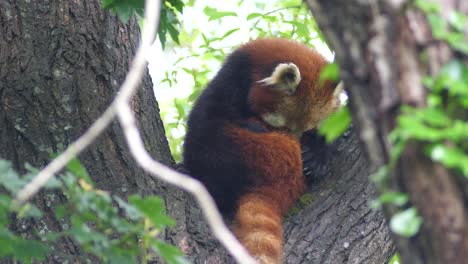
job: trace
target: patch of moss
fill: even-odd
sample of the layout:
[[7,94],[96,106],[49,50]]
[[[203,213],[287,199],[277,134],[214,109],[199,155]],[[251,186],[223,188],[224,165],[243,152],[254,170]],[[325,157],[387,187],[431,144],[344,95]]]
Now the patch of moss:
[[288,218],[296,214],[305,207],[310,204],[315,200],[315,198],[313,194],[308,193],[303,195],[299,198],[299,201],[296,206],[295,206],[290,209],[289,210],[285,217],[286,218]]
[[303,195],[299,198],[300,205],[301,203],[301,206],[306,206],[312,203],[315,199],[314,195],[309,193],[307,193]]

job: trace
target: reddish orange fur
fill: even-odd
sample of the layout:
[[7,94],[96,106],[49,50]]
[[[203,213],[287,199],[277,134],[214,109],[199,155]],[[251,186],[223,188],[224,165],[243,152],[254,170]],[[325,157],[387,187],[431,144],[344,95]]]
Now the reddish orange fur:
[[250,253],[263,263],[280,263],[282,256],[282,233],[281,218],[280,214],[268,199],[255,192],[253,192],[243,196],[240,201],[238,211],[236,217],[237,222],[234,231],[241,242],[247,249]]
[[[336,110],[340,104],[335,92],[335,85],[328,81],[320,83],[319,78],[321,70],[328,62],[317,52],[299,43],[283,39],[259,39],[243,45],[227,59],[223,67],[204,92],[192,111],[189,121],[184,154],[184,162],[191,173],[205,183],[216,200],[219,208],[226,211],[236,205],[234,232],[250,253],[262,264],[282,264],[282,217],[304,191],[305,186],[302,168],[301,149],[299,139],[303,132],[316,127],[320,121]],[[281,79],[289,73],[298,78]],[[275,73],[286,73],[279,77]]]
[[239,127],[232,126],[227,128],[227,132],[233,140],[239,144],[245,159],[255,161],[250,164],[252,171],[256,172],[256,182],[254,187],[241,197],[235,219],[236,223],[235,232],[241,242],[253,256],[263,263],[281,263],[282,249],[282,217],[302,193],[304,189],[304,177],[302,173],[302,162],[300,152],[300,144],[296,138],[283,132],[255,133]]
[[[250,167],[255,173],[255,184],[247,193],[240,198],[238,210],[236,214],[236,224],[235,233],[248,251],[262,263],[269,264],[275,264],[282,263],[282,217],[302,193],[305,187],[302,166],[300,143],[297,136],[306,130],[314,128],[322,119],[337,109],[338,104],[333,97],[334,85],[330,82],[318,83],[321,70],[328,62],[317,52],[299,43],[281,39],[264,39],[249,43],[239,48],[251,55],[252,68],[256,70],[252,73],[254,85],[250,88],[249,99],[249,104],[258,115],[266,113],[280,113],[284,115],[287,121],[286,128],[275,128],[265,124],[261,118],[249,121],[262,124],[272,132],[264,133],[255,133],[243,128],[232,126],[227,127],[229,137],[241,147],[242,155]],[[273,92],[272,88],[258,82],[266,77],[263,71],[267,65],[293,62],[300,69],[301,80],[293,96],[286,96],[280,92]]]
[[[290,109],[287,114],[288,122],[300,125],[296,128],[302,132],[311,129],[310,124],[317,125],[323,118],[327,116],[336,109],[338,105],[334,104],[330,104],[335,86],[332,82],[327,81],[320,85],[319,80],[321,69],[328,63],[319,53],[300,43],[283,39],[262,39],[246,44],[240,49],[252,55],[253,69],[260,69],[257,71],[253,72],[253,80],[256,84],[251,89],[249,98],[249,102],[253,110],[260,114],[265,113],[272,112],[280,107],[284,109]],[[276,62],[293,62],[300,70],[302,79],[295,94],[284,103],[284,95],[277,93],[272,93],[269,87],[256,82],[264,78],[264,73],[260,71],[264,66]],[[305,109],[311,109],[307,111],[302,111]]]
[[227,132],[230,137],[241,146],[244,159],[254,161],[249,165],[252,170],[256,172],[256,177],[255,188],[250,192],[256,192],[267,197],[278,209],[278,213],[283,214],[288,210],[304,189],[304,180],[302,172],[302,165],[300,147],[298,139],[292,136],[282,132],[257,133],[238,127],[233,126],[227,128]]

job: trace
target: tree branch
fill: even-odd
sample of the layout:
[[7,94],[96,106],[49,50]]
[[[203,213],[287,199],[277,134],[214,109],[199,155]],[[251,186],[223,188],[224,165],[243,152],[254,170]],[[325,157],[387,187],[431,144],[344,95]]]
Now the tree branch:
[[219,212],[213,200],[204,186],[198,181],[186,175],[177,172],[151,158],[149,154],[144,147],[140,134],[135,124],[135,119],[130,107],[131,100],[139,84],[147,66],[145,55],[154,40],[159,19],[160,1],[156,0],[147,0],[145,4],[145,17],[146,25],[142,34],[142,41],[137,51],[131,67],[117,97],[106,110],[81,137],[72,144],[60,155],[39,172],[35,178],[19,191],[13,202],[13,206],[19,206],[33,197],[46,183],[50,179],[67,165],[69,161],[75,157],[84,150],[104,131],[114,118],[118,115],[131,151],[137,162],[155,178],[163,180],[180,188],[194,195],[203,211],[208,222],[214,234],[239,263],[252,264],[256,263],[225,225]]

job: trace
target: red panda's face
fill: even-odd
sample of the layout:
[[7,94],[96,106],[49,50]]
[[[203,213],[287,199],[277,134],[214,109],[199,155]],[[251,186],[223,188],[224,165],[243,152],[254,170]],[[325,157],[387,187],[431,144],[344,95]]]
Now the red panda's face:
[[342,90],[341,84],[338,86],[330,81],[320,82],[319,78],[321,70],[328,62],[318,53],[304,45],[283,39],[268,39],[264,41],[255,41],[242,47],[251,57],[253,72],[253,84],[249,93],[249,104],[254,112],[270,126],[289,129],[294,134],[299,136],[305,131],[316,127],[320,121],[338,109],[340,103],[339,96]]

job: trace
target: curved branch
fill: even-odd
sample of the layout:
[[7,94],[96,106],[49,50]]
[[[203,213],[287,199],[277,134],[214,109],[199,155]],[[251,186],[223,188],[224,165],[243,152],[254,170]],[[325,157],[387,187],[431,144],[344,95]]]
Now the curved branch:
[[135,124],[135,119],[129,105],[147,66],[145,55],[154,40],[159,19],[160,1],[156,0],[147,0],[145,4],[145,16],[146,24],[142,36],[142,41],[137,51],[131,68],[122,86],[118,95],[107,109],[80,138],[68,147],[64,152],[45,167],[35,178],[19,191],[13,202],[13,206],[19,206],[33,197],[46,183],[50,179],[67,165],[69,161],[85,149],[104,131],[114,118],[118,115],[131,151],[137,162],[157,179],[163,180],[191,193],[197,199],[214,234],[239,263],[255,264],[256,262],[247,252],[225,225],[219,212],[213,200],[204,186],[198,181],[186,175],[179,173],[152,159],[144,147],[140,134]]

